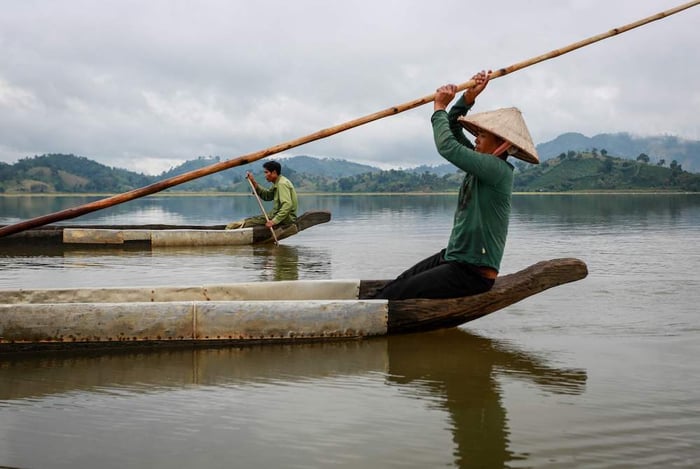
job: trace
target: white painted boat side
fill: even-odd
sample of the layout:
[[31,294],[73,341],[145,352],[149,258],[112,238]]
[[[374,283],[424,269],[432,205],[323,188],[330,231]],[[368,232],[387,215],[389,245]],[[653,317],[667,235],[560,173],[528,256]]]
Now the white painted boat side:
[[107,303],[192,301],[299,300],[350,300],[359,298],[360,280],[291,280],[289,281],[250,282],[196,286],[117,287],[76,288],[72,289],[36,289],[0,290],[0,304],[43,303],[47,304],[70,303]]
[[63,244],[123,244],[129,241],[143,241],[150,242],[151,246],[157,247],[182,246],[244,245],[253,243],[253,228],[245,228],[234,230],[195,230],[181,229],[164,230],[130,229],[121,230],[117,229],[83,228],[64,228],[63,233]]
[[106,229],[76,229],[64,228],[62,234],[64,244],[124,244],[124,238],[122,230]]
[[361,337],[387,334],[388,308],[388,300],[321,300],[305,301],[264,301],[242,302],[200,302],[196,304],[197,339],[228,338],[236,338],[238,333],[242,337],[259,338],[332,337]]
[[349,338],[387,334],[388,304],[387,300],[301,300],[297,301],[223,301],[104,303],[77,303],[0,305],[0,342],[95,342],[172,340],[283,339],[344,337]]
[[183,246],[204,246],[227,245],[241,245],[253,243],[253,228],[243,228],[234,230],[153,230],[151,233],[151,246],[156,247]]

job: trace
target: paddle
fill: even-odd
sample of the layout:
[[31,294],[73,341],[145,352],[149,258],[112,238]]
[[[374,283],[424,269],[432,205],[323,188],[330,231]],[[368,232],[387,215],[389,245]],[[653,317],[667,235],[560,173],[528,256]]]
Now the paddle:
[[[434,93],[427,96],[331,127],[320,130],[314,133],[255,152],[224,161],[157,182],[147,186],[76,207],[34,218],[0,228],[0,237],[59,221],[76,217],[161,191],[186,182],[227,169],[253,162],[265,157],[317,140],[321,139],[370,122],[415,108],[433,101],[435,97]],[[561,55],[663,18],[700,4],[700,0],[695,0],[626,25],[535,57],[494,71],[490,78],[497,78],[538,63]],[[462,91],[474,85],[475,81],[471,80],[458,85],[457,91]]]
[[[250,185],[253,193],[263,214],[267,223],[270,221],[268,216],[265,210],[261,200],[257,192],[253,183],[249,177],[246,178]],[[274,239],[275,245],[278,245],[279,243],[275,233],[274,229],[271,225],[269,228]]]

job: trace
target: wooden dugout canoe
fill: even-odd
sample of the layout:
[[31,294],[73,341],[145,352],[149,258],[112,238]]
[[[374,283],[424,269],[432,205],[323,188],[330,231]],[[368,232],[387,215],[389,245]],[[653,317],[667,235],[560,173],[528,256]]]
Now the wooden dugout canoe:
[[263,282],[193,287],[51,289],[45,290],[0,290],[0,354],[45,349],[122,348],[136,345],[149,346],[186,345],[209,346],[220,345],[237,346],[249,344],[352,339],[454,327],[501,309],[552,287],[582,279],[587,276],[587,265],[579,259],[567,258],[540,262],[515,273],[499,277],[491,291],[470,297],[447,299],[417,299],[392,301],[367,299],[387,281],[322,280]]
[[[52,245],[77,245],[85,247],[94,246],[168,247],[173,246],[213,246],[257,244],[274,242],[270,229],[264,226],[260,226],[225,231],[225,225],[201,226],[197,225],[49,225],[24,231],[0,239],[0,247],[31,244]],[[301,215],[294,224],[280,226],[274,230],[278,240],[285,239],[313,226],[331,221],[331,214],[327,211],[309,211]]]

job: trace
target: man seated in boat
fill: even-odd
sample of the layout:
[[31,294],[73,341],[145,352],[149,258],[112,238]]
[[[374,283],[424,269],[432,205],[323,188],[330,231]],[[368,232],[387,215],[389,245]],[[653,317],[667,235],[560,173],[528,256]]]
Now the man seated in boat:
[[226,225],[226,229],[235,229],[263,225],[272,228],[278,225],[285,225],[294,223],[297,218],[298,203],[297,198],[297,194],[293,184],[289,179],[281,175],[282,169],[280,163],[275,161],[268,161],[263,164],[265,179],[274,184],[268,188],[263,188],[256,182],[254,177],[251,172],[247,172],[246,176],[251,182],[256,192],[261,199],[267,201],[274,200],[273,209],[266,215],[255,216],[232,222]]
[[[490,78],[490,72],[481,71],[472,78],[475,84],[464,92],[448,113],[446,108],[455,96],[457,87],[451,84],[438,88],[434,99],[434,112],[431,118],[435,143],[440,155],[466,173],[461,186],[451,234],[446,248],[411,267],[377,293],[376,297],[388,299],[428,298],[452,298],[479,294],[491,289],[498,274],[507,236],[513,180],[513,166],[506,160],[509,155],[537,165],[539,161],[532,139],[519,111],[515,108],[501,109],[466,117],[476,98],[486,87]],[[462,126],[476,137],[475,146],[463,135]]]

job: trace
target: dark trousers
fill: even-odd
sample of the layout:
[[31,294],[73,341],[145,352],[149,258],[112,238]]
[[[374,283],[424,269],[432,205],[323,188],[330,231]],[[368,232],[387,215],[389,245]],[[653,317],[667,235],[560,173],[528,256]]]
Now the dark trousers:
[[473,295],[485,292],[492,288],[494,281],[483,277],[475,267],[468,264],[444,260],[445,249],[421,261],[401,274],[394,280],[390,282],[376,294],[375,298],[390,299],[394,300],[416,298],[453,298]]

